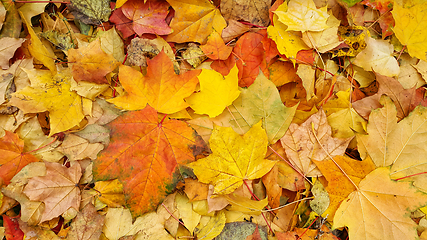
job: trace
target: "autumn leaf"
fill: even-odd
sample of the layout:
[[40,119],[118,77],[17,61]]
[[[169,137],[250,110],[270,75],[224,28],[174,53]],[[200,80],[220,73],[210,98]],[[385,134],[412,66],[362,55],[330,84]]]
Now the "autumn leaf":
[[46,176],[35,177],[31,178],[23,191],[32,201],[41,201],[45,203],[45,208],[40,221],[42,222],[47,221],[59,216],[72,207],[77,211],[79,210],[80,202],[81,198],[80,194],[80,190],[77,185],[82,175],[80,164],[75,164],[69,168],[66,167],[58,163],[52,163],[46,162]]
[[171,20],[170,26],[173,30],[173,33],[169,34],[166,40],[168,41],[181,43],[184,42],[193,42],[204,43],[209,35],[214,31],[220,33],[227,25],[219,10],[208,0],[167,0],[167,1],[175,11],[175,17]]
[[126,17],[132,21],[133,30],[140,36],[145,33],[151,33],[161,35],[165,35],[169,34],[173,31],[167,24],[165,20],[168,13],[169,4],[167,2],[158,0],[149,0],[144,2],[136,0],[128,0],[121,8],[121,10]]
[[148,61],[147,75],[143,76],[139,71],[127,66],[120,66],[119,73],[119,78],[123,87],[128,93],[124,95],[110,100],[109,101],[117,106],[129,110],[137,110],[145,108],[147,103],[159,112],[169,114],[177,112],[187,107],[189,105],[182,99],[191,95],[194,91],[198,82],[197,76],[202,71],[198,70],[190,71],[180,75],[176,75],[172,62],[166,54],[162,51],[155,57]]
[[24,39],[18,39],[12,38],[4,37],[0,39],[0,46],[2,46],[0,50],[0,67],[4,69],[8,69],[9,67],[9,59],[12,58],[17,48],[21,47],[21,46],[24,41]]
[[88,45],[88,46],[77,49],[68,49],[68,58],[72,65],[72,72],[74,79],[78,82],[83,80],[100,84],[105,83],[109,83],[105,76],[112,71],[121,64],[110,54],[105,53],[101,48],[101,44],[99,38]]
[[200,114],[207,114],[211,117],[214,117],[222,113],[227,106],[231,105],[234,100],[239,96],[240,92],[238,89],[238,80],[237,76],[238,72],[236,65],[230,72],[227,76],[223,76],[216,71],[212,70],[203,69],[199,76],[198,76],[200,84],[200,92],[195,93],[186,99],[191,108],[195,110],[195,113]]
[[336,212],[333,222],[333,227],[336,228],[347,226],[349,229],[349,235],[350,239],[400,239],[415,239],[418,237],[416,229],[416,224],[410,217],[410,211],[414,211],[418,208],[427,204],[427,195],[416,191],[409,183],[392,181],[389,176],[390,172],[388,168],[382,167],[373,171],[364,178],[360,183],[357,190],[351,193],[345,201],[344,200]]
[[207,57],[214,60],[226,60],[230,55],[233,49],[232,47],[228,46],[225,45],[223,39],[222,39],[220,34],[214,31],[208,38],[207,42],[205,45],[201,45],[200,47]]
[[38,113],[40,112],[49,111],[50,127],[50,136],[56,133],[65,131],[79,124],[84,117],[83,113],[82,104],[86,100],[75,93],[76,92],[70,90],[71,86],[71,71],[68,69],[61,70],[55,75],[51,74],[51,72],[46,70],[40,70],[32,69],[24,71],[28,74],[31,81],[31,86],[28,86],[12,95],[10,102],[11,105],[16,106],[26,113]]
[[95,208],[92,204],[87,204],[82,210],[82,211],[77,214],[75,221],[72,222],[70,232],[67,239],[74,240],[80,240],[97,239],[101,236],[102,226],[104,222],[105,216],[101,215],[97,212]]
[[204,183],[213,184],[215,187],[214,194],[227,194],[232,192],[243,184],[244,181],[259,178],[266,174],[274,165],[276,162],[264,159],[267,148],[267,136],[265,132],[261,127],[261,122],[251,128],[246,134],[242,136],[234,132],[232,128],[215,127],[212,133],[209,143],[213,153],[207,157],[187,165],[192,168],[199,180]]
[[427,57],[425,52],[427,51],[427,34],[425,30],[427,26],[427,16],[426,12],[427,8],[427,3],[420,3],[410,7],[405,7],[395,3],[392,11],[393,17],[397,20],[393,29],[397,38],[398,38],[400,42],[408,48],[408,51],[411,56],[427,61]]
[[111,14],[111,10],[109,7],[109,0],[94,0],[89,2],[84,0],[72,0],[67,6],[73,13],[78,19],[86,24],[90,24],[97,25],[102,24],[102,21],[107,21],[110,14]]
[[18,135],[8,131],[5,131],[5,135],[0,139],[0,155],[2,156],[0,159],[0,173],[1,179],[5,184],[9,184],[10,180],[24,167],[31,162],[36,162],[40,160],[32,155],[28,153],[23,153],[24,147],[24,140],[19,139]]
[[280,140],[290,161],[303,173],[307,176],[320,176],[322,175],[311,160],[323,161],[329,159],[329,156],[335,157],[333,156],[343,155],[351,139],[352,138],[343,139],[333,138],[331,135],[331,128],[327,122],[326,116],[323,110],[320,110],[314,114],[302,124],[300,125],[293,123],[290,125],[289,129],[286,133]]
[[235,20],[244,20],[255,25],[262,26],[268,26],[269,22],[268,11],[271,5],[271,0],[254,1],[222,0],[220,6],[221,12],[224,17],[228,20],[232,19]]
[[111,133],[112,137],[108,148],[101,152],[100,156],[94,162],[93,173],[96,180],[107,180],[117,178],[121,181],[124,187],[124,192],[128,195],[127,203],[135,216],[153,209],[157,206],[164,197],[169,188],[173,184],[174,174],[180,164],[184,164],[194,159],[193,149],[197,155],[197,151],[203,150],[203,145],[198,138],[194,135],[194,131],[183,122],[175,120],[170,120],[166,119],[159,121],[156,111],[148,105],[145,109],[125,114],[110,123]]

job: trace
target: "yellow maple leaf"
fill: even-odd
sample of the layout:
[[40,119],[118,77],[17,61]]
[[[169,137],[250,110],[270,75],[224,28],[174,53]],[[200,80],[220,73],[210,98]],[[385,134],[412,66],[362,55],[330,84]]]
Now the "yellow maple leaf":
[[410,218],[410,211],[414,211],[418,208],[427,204],[427,195],[420,192],[413,188],[410,183],[392,181],[389,176],[390,172],[389,168],[378,168],[367,175],[360,183],[357,190],[351,193],[346,200],[344,200],[336,212],[333,221],[333,228],[348,226],[349,230],[349,238],[357,240],[362,239],[386,239],[390,240],[417,239],[418,237],[416,229],[417,224]]
[[230,72],[226,77],[217,72],[213,70],[203,69],[199,76],[198,76],[200,84],[200,92],[196,93],[185,99],[189,105],[190,103],[190,107],[195,110],[195,113],[200,114],[208,114],[212,118],[217,116],[222,113],[227,106],[231,105],[234,100],[239,96],[240,92],[238,89],[238,69],[235,65],[230,71]]
[[65,69],[54,75],[49,71],[32,69],[30,70],[24,69],[31,81],[31,85],[13,94],[10,103],[24,111],[24,113],[36,113],[48,111],[49,113],[50,125],[50,136],[56,133],[68,130],[79,124],[83,120],[84,116],[82,106],[85,102],[89,101],[91,104],[91,101],[80,96],[75,92],[70,90],[71,86],[71,73],[69,69]]
[[218,8],[217,8],[208,0],[167,0],[167,1],[175,11],[175,15],[169,26],[173,29],[173,33],[169,34],[166,40],[169,41],[181,43],[186,42],[195,42],[204,43],[209,35],[214,31],[221,33],[222,31],[227,25]]
[[398,4],[394,4],[392,12],[394,19],[398,19],[395,24],[393,30],[400,42],[408,48],[408,51],[411,56],[427,61],[427,32],[425,31],[427,27],[427,3],[420,3],[408,8],[403,7]]
[[248,180],[260,178],[266,174],[274,165],[276,162],[264,159],[267,150],[268,140],[265,130],[261,128],[261,121],[250,129],[247,133],[242,136],[238,134],[231,128],[215,127],[213,131],[209,142],[213,153],[207,157],[187,165],[193,169],[200,182],[206,183],[214,185],[214,194],[227,194],[232,192],[243,184],[243,180]]
[[319,9],[316,8],[314,1],[310,0],[291,0],[288,4],[288,8],[286,12],[284,11],[273,11],[279,17],[279,21],[288,26],[287,31],[303,31],[301,32],[310,31],[322,31],[330,27],[326,23],[329,16],[326,6]]

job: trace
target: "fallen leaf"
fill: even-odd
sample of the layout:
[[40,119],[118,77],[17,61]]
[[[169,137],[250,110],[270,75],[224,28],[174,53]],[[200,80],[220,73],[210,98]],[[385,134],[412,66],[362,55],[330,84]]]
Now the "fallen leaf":
[[125,39],[135,34],[135,31],[133,30],[133,26],[130,21],[123,13],[121,8],[119,8],[114,10],[109,19],[109,21],[115,24],[118,31],[119,30],[120,31]]
[[224,212],[220,211],[213,217],[211,217],[208,223],[195,233],[197,237],[197,239],[202,240],[209,240],[213,239],[220,234],[223,229],[225,225],[226,220]]
[[94,189],[97,191],[98,195],[98,199],[104,203],[109,207],[113,208],[116,207],[120,207],[124,205],[125,203],[125,197],[123,193],[123,186],[118,179],[114,179],[116,180],[105,181],[101,181],[95,182],[95,184]]
[[213,153],[207,157],[199,160],[193,163],[188,164],[193,170],[200,182],[211,184],[215,186],[214,194],[227,194],[232,192],[243,184],[244,181],[259,178],[266,174],[274,165],[276,162],[264,159],[267,148],[267,136],[265,132],[261,127],[261,122],[251,128],[246,134],[242,136],[233,131],[231,128],[215,127],[212,133],[209,143]]
[[425,52],[427,52],[427,35],[425,31],[427,24],[427,16],[426,12],[427,8],[427,3],[420,3],[415,5],[408,8],[402,6],[398,4],[394,4],[393,9],[391,12],[394,18],[399,20],[395,24],[393,30],[396,36],[402,44],[406,46],[410,55],[418,58],[422,60],[427,61],[427,57]]
[[312,66],[304,64],[299,64],[298,67],[296,74],[299,76],[302,81],[303,86],[306,91],[306,100],[308,101],[314,97],[315,95],[315,84],[316,78],[315,73],[316,71]]
[[121,38],[118,33],[117,34],[116,28],[113,28],[107,31],[99,31],[98,34],[99,37],[101,42],[101,48],[105,53],[110,54],[119,62],[123,62],[125,58],[124,49],[124,44]]
[[68,134],[65,138],[60,147],[59,151],[63,153],[68,159],[70,161],[82,160],[86,158],[89,158],[93,160],[97,157],[98,153],[104,149],[103,145],[99,143],[90,143],[86,140],[78,136],[72,134]]
[[3,223],[5,228],[5,235],[6,239],[15,240],[20,240],[24,239],[24,234],[22,230],[19,227],[18,219],[16,218],[10,217],[6,215],[2,215],[3,219]]
[[269,9],[271,5],[272,0],[258,0],[254,1],[234,0],[222,0],[220,6],[221,12],[224,17],[229,20],[231,19],[236,20],[244,20],[255,25],[267,27],[269,23]]
[[106,180],[118,178],[122,183],[124,187],[124,193],[129,196],[127,202],[134,215],[138,215],[142,213],[156,208],[166,194],[167,190],[173,183],[174,173],[180,164],[184,164],[194,159],[193,152],[196,156],[198,151],[203,150],[204,146],[200,139],[194,134],[194,130],[188,127],[186,123],[175,120],[164,119],[160,121],[156,112],[152,107],[148,106],[140,111],[129,112],[118,118],[109,124],[111,131],[111,139],[108,148],[101,152],[100,156],[94,162],[93,173],[96,180]]
[[166,35],[172,33],[172,29],[168,25],[165,20],[168,13],[169,4],[167,2],[158,0],[148,0],[143,2],[136,0],[128,0],[121,8],[121,10],[126,17],[132,21],[133,30],[140,36],[145,33],[150,33],[160,35]]
[[18,39],[6,37],[4,37],[0,39],[0,46],[2,46],[0,49],[0,67],[4,69],[8,69],[9,67],[9,61],[13,56],[17,48],[21,47],[22,44],[25,40],[21,38]]
[[71,2],[67,5],[68,9],[72,12],[75,17],[81,21],[86,24],[99,25],[107,21],[111,13],[111,11],[108,0],[95,0],[90,2],[83,0],[71,0]]
[[177,209],[179,210],[180,218],[183,222],[186,228],[193,234],[194,230],[199,223],[200,221],[201,215],[194,211],[193,208],[193,204],[189,202],[187,195],[177,193],[175,197],[175,201]]
[[34,177],[29,180],[23,191],[32,201],[42,201],[45,205],[45,209],[42,215],[40,222],[47,221],[59,216],[70,208],[73,208],[78,211],[79,209],[81,199],[80,192],[78,185],[81,176],[82,176],[80,164],[75,164],[69,168],[66,167],[58,163],[52,163],[46,162],[46,175],[44,176]]
[[[416,230],[416,224],[410,217],[409,211],[414,211],[418,208],[427,204],[427,195],[416,191],[409,183],[392,181],[389,176],[390,170],[387,168],[378,168],[367,175],[359,184],[358,189],[350,194],[342,203],[336,212],[333,221],[333,228],[337,228],[347,226],[349,229],[349,239],[356,239],[416,239],[418,236]],[[381,227],[378,227],[378,223],[381,223]],[[390,208],[391,204],[396,207]]]
[[143,76],[140,72],[128,66],[120,65],[119,72],[119,78],[123,87],[128,93],[124,95],[107,101],[113,103],[117,106],[129,110],[137,110],[145,108],[147,103],[159,112],[169,114],[174,113],[186,108],[189,105],[182,99],[191,95],[194,91],[198,82],[197,76],[200,72],[200,70],[187,71],[186,73],[178,75],[174,72],[174,68],[172,63],[168,56],[163,51],[151,60],[148,60],[148,64],[147,75]]
[[97,39],[89,44],[87,47],[81,47],[78,49],[68,49],[68,60],[72,63],[72,71],[73,77],[77,82],[82,81],[88,81],[100,84],[105,83],[109,83],[105,76],[121,64],[110,54],[105,53],[101,48],[101,43],[99,39]]
[[276,87],[278,87],[290,82],[296,82],[297,80],[301,78],[296,74],[296,70],[291,62],[278,60],[274,62],[269,64],[268,69],[269,73],[269,77],[268,78],[274,83]]
[[70,90],[71,85],[71,73],[69,69],[60,70],[55,76],[49,71],[32,69],[30,70],[25,70],[31,81],[31,86],[28,86],[12,95],[10,102],[11,105],[16,106],[26,113],[35,113],[49,111],[50,127],[50,132],[49,136],[52,136],[53,134],[65,131],[79,124],[84,117],[82,107],[82,103],[85,100],[74,92]]
[[397,61],[393,56],[394,51],[394,47],[388,41],[384,40],[377,40],[369,37],[365,39],[367,47],[357,55],[353,63],[363,68],[364,70],[377,72],[379,74],[391,77],[394,76],[398,76],[400,71],[399,65]]
[[310,31],[321,31],[326,29],[329,27],[326,23],[329,16],[326,6],[318,10],[313,0],[291,0],[288,4],[287,11],[277,10],[273,12],[279,17],[279,21],[288,26],[287,31],[303,31],[301,32]]
[[191,108],[195,110],[195,113],[200,114],[208,114],[211,118],[216,116],[222,113],[227,106],[231,105],[234,100],[239,96],[240,92],[238,89],[238,70],[236,65],[233,68],[227,76],[223,76],[219,73],[213,70],[203,69],[199,76],[198,76],[200,84],[200,92],[195,93],[186,99]]
[[3,158],[0,158],[0,178],[5,184],[9,184],[10,180],[24,167],[28,164],[32,162],[37,162],[40,160],[32,155],[28,153],[23,152],[24,148],[24,140],[19,139],[18,135],[8,131],[5,131],[5,135],[0,139],[0,154]]
[[205,55],[209,58],[215,60],[226,60],[230,55],[233,50],[233,47],[225,45],[223,39],[222,39],[220,34],[214,31],[211,34],[208,38],[207,42],[205,45],[201,45],[200,47]]
[[331,136],[332,132],[330,127],[327,122],[326,116],[323,110],[321,110],[309,117],[303,124],[299,125],[292,123],[285,135],[281,139],[281,143],[285,150],[287,156],[293,165],[298,167],[299,170],[307,176],[320,176],[322,175],[311,160],[323,161],[328,159],[330,155],[332,157],[342,155],[343,155],[351,139],[352,138],[342,139],[334,138]]
[[73,240],[80,240],[99,239],[100,235],[101,235],[102,227],[104,223],[105,215],[100,215],[92,204],[88,204],[78,213],[75,219],[71,224],[71,229],[68,236],[68,239]]
[[175,11],[175,15],[169,26],[173,29],[173,33],[169,34],[166,39],[168,41],[180,43],[185,42],[193,42],[204,43],[209,35],[214,31],[221,33],[224,28],[227,25],[219,10],[211,2],[207,0],[167,0],[167,1]]

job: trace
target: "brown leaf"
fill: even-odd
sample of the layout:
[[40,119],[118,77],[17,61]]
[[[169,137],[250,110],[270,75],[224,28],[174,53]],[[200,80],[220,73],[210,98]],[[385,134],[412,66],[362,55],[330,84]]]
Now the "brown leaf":
[[74,220],[71,224],[71,230],[68,237],[69,240],[98,240],[101,234],[102,229],[104,222],[105,216],[100,215],[92,204],[88,204],[79,212]]

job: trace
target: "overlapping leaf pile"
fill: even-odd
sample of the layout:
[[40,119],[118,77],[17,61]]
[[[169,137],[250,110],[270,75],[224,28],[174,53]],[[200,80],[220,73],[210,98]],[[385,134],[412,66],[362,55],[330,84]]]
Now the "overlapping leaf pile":
[[70,1],[71,3],[2,1],[0,13],[0,101],[0,239],[131,239],[262,239],[427,239],[427,106],[425,86],[427,79],[427,3],[421,1],[391,0],[288,0],[262,0],[250,1],[228,0],[117,0]]

